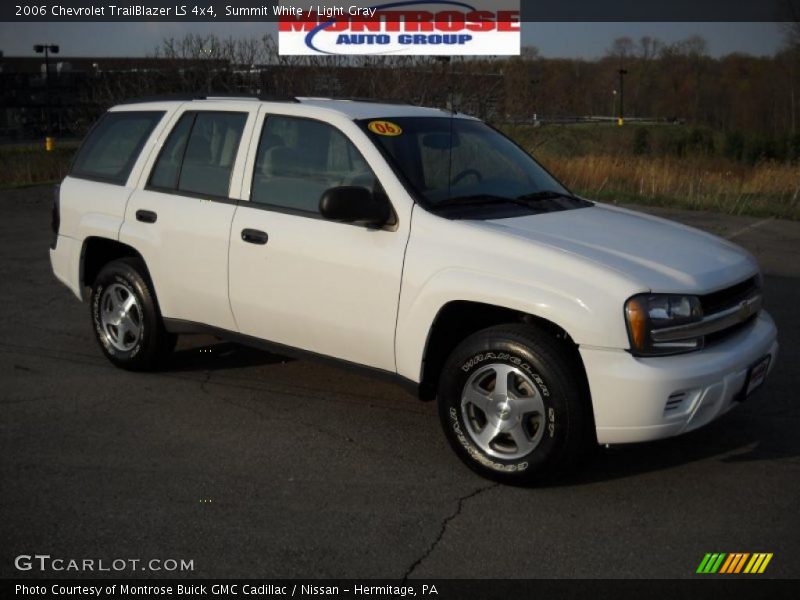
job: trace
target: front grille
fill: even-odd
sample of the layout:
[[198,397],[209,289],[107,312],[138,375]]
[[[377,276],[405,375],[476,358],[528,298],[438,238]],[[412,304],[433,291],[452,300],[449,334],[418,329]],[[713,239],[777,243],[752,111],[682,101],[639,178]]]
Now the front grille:
[[709,315],[735,306],[760,291],[759,277],[755,276],[742,282],[724,289],[708,294],[700,296],[700,300],[704,315]]
[[[700,297],[703,312],[706,317],[736,308],[744,302],[761,296],[761,285],[759,276],[755,276],[729,287]],[[708,346],[728,338],[741,330],[754,321],[757,316],[757,311],[752,314],[726,328],[706,335],[704,345]]]
[[755,320],[761,308],[762,303],[761,282],[760,276],[754,276],[744,281],[720,290],[699,297],[703,312],[702,317],[698,320],[693,320],[676,325],[652,329],[649,333],[651,341],[664,349],[686,347],[697,349],[726,339]]
[[707,347],[717,342],[722,341],[744,329],[757,318],[757,314],[753,314],[748,319],[726,329],[706,335],[705,338],[704,346]]

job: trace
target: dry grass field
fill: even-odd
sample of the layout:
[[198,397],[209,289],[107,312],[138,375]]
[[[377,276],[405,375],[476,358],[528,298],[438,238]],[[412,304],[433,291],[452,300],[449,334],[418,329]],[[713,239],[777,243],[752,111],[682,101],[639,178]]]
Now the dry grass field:
[[590,198],[708,210],[727,213],[778,217],[796,220],[800,219],[800,167],[796,165],[765,161],[752,166],[715,158],[689,158],[593,155],[572,157],[554,156],[539,153],[538,159],[573,191]]
[[57,143],[56,148],[51,152],[46,152],[43,143],[37,144],[17,144],[0,146],[0,187],[17,187],[47,183],[54,183],[61,180],[67,173],[69,165],[78,143],[74,142],[67,142]]

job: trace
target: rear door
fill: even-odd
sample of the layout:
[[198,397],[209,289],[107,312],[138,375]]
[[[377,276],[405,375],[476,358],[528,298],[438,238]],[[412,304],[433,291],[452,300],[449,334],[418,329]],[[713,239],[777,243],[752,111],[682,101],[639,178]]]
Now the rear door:
[[125,222],[120,233],[120,240],[138,249],[144,257],[155,287],[162,314],[165,318],[205,324],[229,330],[236,330],[228,299],[228,246],[230,229],[240,189],[242,166],[248,149],[241,141],[250,139],[258,107],[255,102],[205,102],[185,104],[174,116],[173,121],[159,141],[159,149],[145,170],[139,185],[127,205]]

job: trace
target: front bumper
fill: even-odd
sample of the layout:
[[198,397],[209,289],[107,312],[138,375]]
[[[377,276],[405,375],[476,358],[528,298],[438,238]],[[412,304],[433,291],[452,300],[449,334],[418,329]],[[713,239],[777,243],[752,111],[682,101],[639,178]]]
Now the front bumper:
[[778,353],[777,331],[772,318],[762,310],[753,323],[725,340],[701,351],[677,356],[638,358],[624,351],[582,347],[580,351],[588,378],[592,399],[598,442],[604,444],[640,442],[674,436],[701,427],[725,413],[737,404],[750,366],[766,354],[771,355],[769,370],[773,369]]

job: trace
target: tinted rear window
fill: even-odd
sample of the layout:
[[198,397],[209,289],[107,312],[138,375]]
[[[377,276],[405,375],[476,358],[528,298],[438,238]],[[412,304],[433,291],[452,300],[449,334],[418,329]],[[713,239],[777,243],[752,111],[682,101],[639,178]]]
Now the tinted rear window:
[[169,190],[176,189],[180,168],[189,134],[194,123],[195,113],[191,112],[183,115],[168,137],[163,147],[150,177],[150,185],[154,187]]
[[70,175],[80,177],[105,181],[122,185],[126,182],[132,168],[144,144],[153,130],[165,113],[161,111],[134,111],[130,112],[107,112],[92,130],[84,142],[75,159]]
[[178,191],[223,197],[228,195],[231,175],[241,137],[247,118],[247,113],[221,112],[198,112],[191,130],[178,177]]

